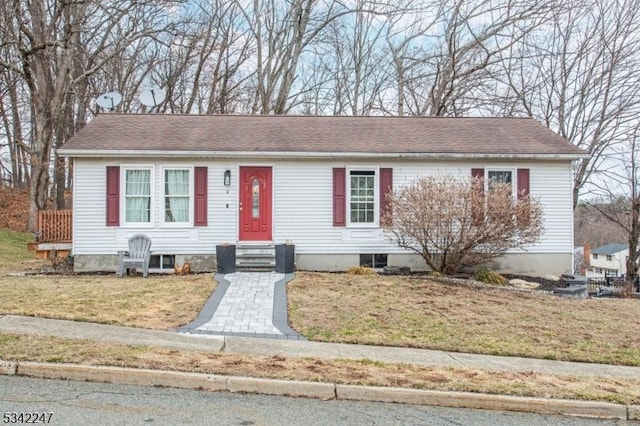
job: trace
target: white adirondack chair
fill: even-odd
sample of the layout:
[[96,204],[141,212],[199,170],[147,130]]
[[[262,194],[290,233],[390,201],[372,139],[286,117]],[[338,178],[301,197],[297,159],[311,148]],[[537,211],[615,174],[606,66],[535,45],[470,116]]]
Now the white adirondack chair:
[[143,277],[148,277],[149,264],[151,253],[151,241],[145,234],[136,234],[128,240],[129,251],[119,251],[119,259],[120,261],[118,275],[122,278],[130,268],[141,268],[143,273]]

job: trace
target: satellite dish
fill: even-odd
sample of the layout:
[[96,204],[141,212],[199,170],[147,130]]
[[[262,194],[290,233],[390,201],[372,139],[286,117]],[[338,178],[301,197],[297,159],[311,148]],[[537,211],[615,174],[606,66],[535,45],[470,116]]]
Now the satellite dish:
[[110,92],[100,96],[96,99],[96,104],[102,108],[107,109],[113,111],[119,105],[122,100],[120,93],[113,91],[115,92]]
[[140,95],[140,102],[146,106],[152,108],[156,107],[162,103],[165,99],[166,94],[165,91],[158,87],[153,87],[143,91]]

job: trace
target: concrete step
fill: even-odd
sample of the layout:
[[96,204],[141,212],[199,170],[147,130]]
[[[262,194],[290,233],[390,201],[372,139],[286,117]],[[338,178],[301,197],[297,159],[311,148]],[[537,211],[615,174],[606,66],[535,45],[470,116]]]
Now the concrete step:
[[273,258],[275,257],[275,253],[252,253],[254,252],[249,253],[245,252],[246,253],[236,253],[236,258],[243,259],[268,259]]
[[236,262],[236,271],[255,272],[266,272],[275,270],[275,261],[271,262],[263,262],[247,261],[242,262]]
[[273,244],[240,244],[236,246],[236,256],[251,255],[275,255],[275,248]]
[[271,271],[275,270],[275,248],[273,244],[267,243],[245,243],[236,245],[236,270],[243,271]]

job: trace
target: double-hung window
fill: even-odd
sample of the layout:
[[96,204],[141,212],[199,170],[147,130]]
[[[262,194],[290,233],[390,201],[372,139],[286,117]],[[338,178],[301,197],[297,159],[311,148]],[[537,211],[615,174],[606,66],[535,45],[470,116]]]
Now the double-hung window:
[[192,211],[191,207],[193,203],[192,168],[163,168],[163,207],[162,220],[164,224],[181,225],[190,225],[192,222]]
[[393,168],[361,167],[333,167],[333,226],[369,227],[371,228],[380,226],[381,219],[388,218],[391,213],[389,204],[390,196],[393,186]]
[[130,224],[151,224],[152,195],[152,168],[148,167],[128,167],[124,169],[124,201],[125,223]]
[[106,166],[106,226],[142,227],[161,226],[170,227],[207,226],[207,167],[186,165],[130,164],[117,166]]
[[513,175],[513,171],[509,170],[487,170],[487,180],[488,190],[491,191],[493,185],[497,183],[502,184],[508,184],[511,188],[511,193],[514,194],[513,186],[514,182]]
[[349,214],[350,224],[355,225],[373,225],[378,223],[377,193],[378,191],[377,178],[375,170],[349,170]]

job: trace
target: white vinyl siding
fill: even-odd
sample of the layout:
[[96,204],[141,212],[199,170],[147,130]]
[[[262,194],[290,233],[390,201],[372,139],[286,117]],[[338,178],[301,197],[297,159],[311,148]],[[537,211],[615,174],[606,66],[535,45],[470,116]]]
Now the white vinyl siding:
[[[407,253],[392,244],[379,227],[362,227],[352,224],[342,227],[333,227],[333,167],[340,167],[349,170],[377,170],[381,167],[393,168],[393,188],[398,188],[423,175],[453,174],[460,176],[470,176],[472,167],[490,170],[530,169],[530,194],[543,204],[544,233],[538,243],[513,253],[572,253],[573,245],[572,174],[569,162],[452,162],[385,161],[379,162],[318,160],[274,161],[269,164],[248,160],[241,161],[229,159],[209,160],[202,159],[189,163],[189,167],[208,166],[208,211],[209,223],[207,227],[182,226],[170,227],[163,226],[164,207],[152,209],[150,227],[134,226],[107,227],[105,207],[106,166],[119,164],[114,160],[75,159],[74,184],[74,254],[82,255],[101,254],[115,254],[126,247],[127,238],[138,232],[146,233],[152,240],[153,253],[180,254],[215,254],[215,245],[227,243],[235,244],[238,239],[238,172],[240,166],[260,165],[273,167],[273,241],[278,244],[288,240],[296,245],[296,253],[340,254],[345,253]],[[187,160],[173,163],[169,160],[150,159],[135,166],[154,167],[152,198],[159,200],[163,198],[162,168],[183,168]],[[224,170],[231,170],[231,186],[224,186]]]
[[[121,227],[106,226],[106,166],[119,165],[115,160],[74,159],[73,218],[74,226],[73,253],[80,255],[116,255],[117,251],[126,249],[128,238],[138,233],[144,233],[152,239],[152,252],[160,254],[179,254],[202,255],[215,253],[215,245],[221,243],[235,243],[237,239],[237,196],[235,180],[237,175],[232,175],[232,185],[228,187],[223,186],[223,176],[226,169],[233,170],[233,163],[225,162],[194,162],[193,166],[208,166],[208,205],[210,225],[206,227],[183,226],[176,224],[170,227],[162,224],[161,217],[163,211],[160,207],[152,209],[150,225],[124,226],[122,192],[121,188]],[[161,173],[153,173],[153,198],[158,201],[162,196],[162,182]],[[136,164],[159,170],[163,167],[171,167],[171,162],[164,159]],[[184,168],[184,162],[174,164],[174,168]],[[121,172],[125,166],[121,165]]]

